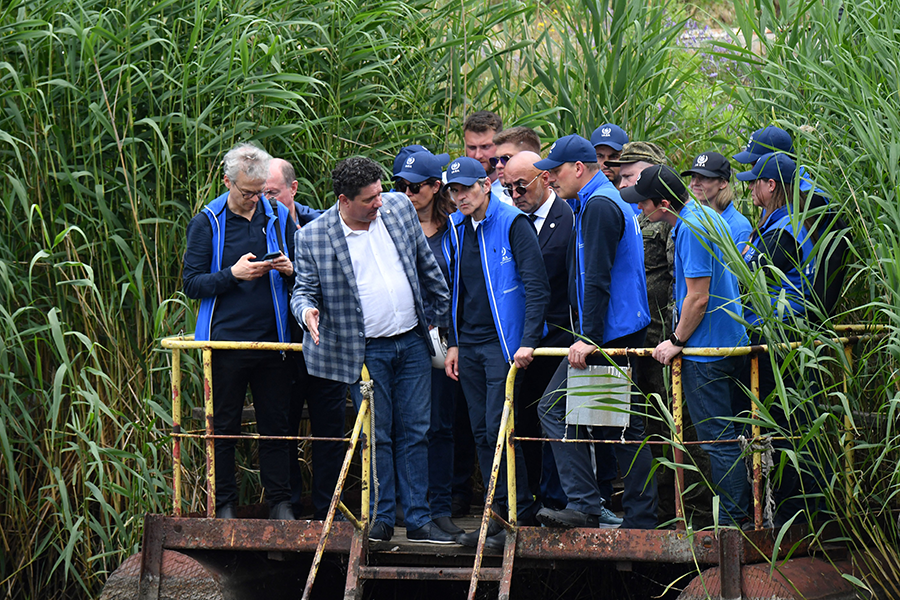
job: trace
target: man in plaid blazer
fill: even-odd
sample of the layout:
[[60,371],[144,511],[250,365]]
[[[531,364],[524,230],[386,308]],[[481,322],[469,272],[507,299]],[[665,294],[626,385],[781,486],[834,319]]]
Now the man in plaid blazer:
[[[392,538],[397,496],[403,505],[408,538],[433,543],[453,543],[453,538],[433,524],[427,502],[427,436],[430,414],[431,345],[426,343],[429,326],[448,325],[449,291],[420,226],[415,209],[405,194],[382,192],[382,169],[375,161],[354,156],[339,163],[333,172],[333,185],[338,202],[321,217],[299,230],[296,239],[295,284],[290,307],[304,329],[304,352],[311,377],[347,383],[358,382],[364,361],[374,382],[375,454],[379,497],[369,537],[375,541],[388,541]],[[427,294],[435,312],[434,323],[425,321],[422,294]],[[318,398],[322,402],[344,402],[343,398]]]

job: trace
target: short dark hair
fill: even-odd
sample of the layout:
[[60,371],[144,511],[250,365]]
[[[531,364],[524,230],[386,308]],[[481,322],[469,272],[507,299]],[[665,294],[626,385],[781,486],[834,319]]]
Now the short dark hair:
[[472,131],[476,133],[481,133],[490,130],[498,132],[503,130],[502,119],[496,114],[489,111],[477,111],[469,116],[464,123],[464,131]]
[[515,144],[519,150],[528,150],[540,155],[541,150],[541,141],[536,131],[528,127],[522,126],[517,126],[502,130],[494,135],[493,139],[493,143],[497,146],[508,143]]
[[383,179],[385,173],[380,164],[368,158],[360,156],[355,156],[340,161],[332,172],[333,189],[336,196],[344,195],[351,200],[357,196],[362,188]]
[[665,198],[657,197],[648,198],[656,208],[660,205],[662,200],[666,199],[675,210],[675,211],[680,212],[690,199],[689,193],[685,187],[685,190],[679,194],[669,196]]

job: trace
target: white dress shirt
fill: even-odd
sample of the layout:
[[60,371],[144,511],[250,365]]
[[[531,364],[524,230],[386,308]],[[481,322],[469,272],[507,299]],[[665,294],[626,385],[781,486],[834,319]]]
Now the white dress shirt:
[[544,223],[556,198],[556,193],[551,191],[550,197],[532,214],[534,217],[532,221],[539,235]]
[[414,329],[418,322],[412,290],[395,245],[383,222],[380,212],[375,220],[370,223],[368,230],[354,230],[348,227],[341,215],[341,223],[350,254],[364,321],[365,338],[391,337]]

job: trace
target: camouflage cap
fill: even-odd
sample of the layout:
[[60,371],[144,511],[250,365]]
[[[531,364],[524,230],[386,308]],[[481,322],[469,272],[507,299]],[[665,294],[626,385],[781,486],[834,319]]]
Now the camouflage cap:
[[605,165],[613,167],[630,164],[641,161],[647,162],[656,165],[665,164],[667,161],[665,154],[661,148],[655,144],[650,142],[635,141],[627,143],[623,146],[619,159],[613,160],[607,160]]

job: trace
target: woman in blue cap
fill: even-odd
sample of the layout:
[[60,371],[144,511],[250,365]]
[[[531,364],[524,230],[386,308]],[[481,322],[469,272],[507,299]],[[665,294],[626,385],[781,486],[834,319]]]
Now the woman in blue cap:
[[690,176],[690,190],[700,203],[712,208],[723,217],[730,229],[732,238],[739,250],[743,250],[744,245],[749,241],[752,230],[752,226],[747,218],[737,210],[734,204],[735,193],[730,183],[731,173],[731,166],[727,158],[718,152],[708,151],[697,156],[694,160],[691,168],[681,173],[682,177]]
[[[792,218],[793,183],[796,170],[796,163],[781,151],[760,156],[752,170],[737,174],[737,179],[749,182],[753,203],[762,209],[762,215],[744,251],[744,258],[753,271],[765,266],[772,312],[765,311],[751,300],[744,303],[744,316],[751,326],[750,341],[753,345],[767,343],[762,334],[762,327],[766,322],[765,314],[791,325],[803,325],[813,292],[812,285],[815,275],[814,245],[806,225],[796,217]],[[801,466],[802,477],[788,459],[774,490],[776,505],[775,526],[779,527],[801,510],[817,509],[816,501],[807,497],[818,492],[814,468]],[[784,432],[804,432],[815,416],[805,413],[810,403],[798,403],[786,416],[779,401],[766,401],[776,388],[776,381],[772,360],[762,355],[759,361],[760,398],[768,407],[772,418]],[[796,389],[796,382],[789,370],[780,374],[785,389]],[[776,448],[793,450],[792,444],[787,441],[775,441]],[[774,274],[768,268],[778,269]]]
[[[441,249],[441,240],[447,229],[448,215],[456,210],[442,184],[442,168],[449,160],[449,154],[434,155],[425,149],[409,152],[403,152],[409,148],[417,149],[422,147],[408,147],[403,149],[395,160],[394,189],[407,195],[417,212],[419,221],[434,256],[449,286],[451,282],[446,260]],[[448,534],[457,535],[465,532],[451,521],[451,488],[453,473],[454,442],[453,428],[457,402],[461,400],[458,383],[449,378],[442,367],[432,369],[432,384],[431,421],[428,435],[429,441],[428,497],[434,523]],[[434,313],[427,304],[424,308],[427,319]]]

